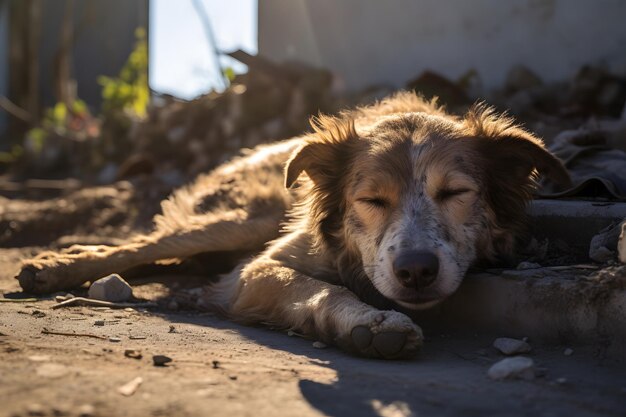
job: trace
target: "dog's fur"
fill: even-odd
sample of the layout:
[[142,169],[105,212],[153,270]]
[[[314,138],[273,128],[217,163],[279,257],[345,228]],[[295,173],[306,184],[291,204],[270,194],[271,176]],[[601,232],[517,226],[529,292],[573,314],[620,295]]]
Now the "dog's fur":
[[[455,292],[468,268],[476,261],[510,254],[524,225],[526,203],[530,200],[538,172],[566,186],[570,178],[559,161],[545,150],[541,141],[483,105],[474,106],[463,119],[451,116],[435,105],[409,93],[400,93],[375,105],[347,112],[335,117],[322,116],[312,121],[314,133],[255,149],[175,192],[162,206],[163,213],[155,218],[155,232],[120,247],[74,247],[64,253],[46,253],[25,262],[18,278],[25,291],[46,292],[72,287],[105,275],[163,259],[188,257],[207,252],[261,252],[203,291],[199,304],[243,323],[261,323],[292,330],[366,356],[391,358],[411,356],[422,343],[421,330],[405,315],[399,312],[430,307]],[[401,257],[415,267],[414,257],[425,257],[436,264],[433,282],[407,281],[396,265]]]

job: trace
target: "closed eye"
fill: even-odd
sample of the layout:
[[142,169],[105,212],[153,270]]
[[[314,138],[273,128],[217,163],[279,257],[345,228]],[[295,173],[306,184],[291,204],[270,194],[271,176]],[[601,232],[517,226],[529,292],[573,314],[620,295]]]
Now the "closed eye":
[[386,200],[382,198],[361,198],[356,201],[363,203],[376,208],[383,209],[389,206],[389,202]]
[[472,191],[474,191],[468,188],[458,188],[456,189],[442,189],[437,192],[437,200],[441,201],[445,201],[450,199],[467,193]]

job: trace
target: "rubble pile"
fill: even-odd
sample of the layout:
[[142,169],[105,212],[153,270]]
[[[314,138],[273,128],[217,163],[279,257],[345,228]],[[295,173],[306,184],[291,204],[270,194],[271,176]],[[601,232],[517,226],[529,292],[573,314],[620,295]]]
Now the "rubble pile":
[[[75,177],[92,184],[107,184],[149,173],[171,187],[178,186],[200,172],[206,171],[231,157],[241,149],[296,135],[309,129],[308,119],[319,112],[332,113],[346,107],[370,102],[392,93],[393,89],[384,87],[370,88],[355,94],[333,90],[333,76],[329,71],[294,62],[276,63],[259,56],[252,56],[242,51],[237,51],[229,55],[249,66],[249,72],[236,77],[224,92],[213,91],[190,101],[183,101],[170,96],[155,96],[144,119],[121,114],[108,114],[85,123],[85,134],[52,132],[43,143],[26,143],[23,156],[14,163],[11,171],[15,179]],[[570,82],[546,83],[527,67],[519,66],[511,69],[502,88],[492,91],[482,91],[479,75],[471,70],[456,82],[431,71],[425,71],[404,86],[427,97],[438,96],[451,112],[463,113],[474,101],[483,100],[502,111],[507,111],[549,143],[561,132],[609,123],[613,142],[625,144],[624,137],[614,138],[626,132],[626,76],[618,76],[598,67],[583,67]]]
[[185,174],[196,174],[223,162],[242,148],[249,148],[264,143],[297,135],[307,130],[309,117],[320,112],[332,112],[336,110],[330,91],[332,77],[330,72],[292,63],[278,65],[259,57],[254,57],[239,51],[233,55],[249,66],[249,72],[236,77],[229,88],[222,93],[213,92],[189,102],[184,102],[169,98],[163,98],[163,103],[154,105],[150,108],[148,118],[137,126],[131,135],[135,154],[141,156],[131,164],[126,164],[118,175],[127,175],[127,171],[144,159],[149,158],[161,168],[183,169]]

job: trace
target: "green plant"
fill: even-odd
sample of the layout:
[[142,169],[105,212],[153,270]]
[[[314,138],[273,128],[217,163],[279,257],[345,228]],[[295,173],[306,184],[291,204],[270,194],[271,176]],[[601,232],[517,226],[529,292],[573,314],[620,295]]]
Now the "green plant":
[[146,33],[143,28],[138,28],[135,33],[136,39],[136,43],[134,49],[117,77],[100,76],[97,81],[103,88],[102,92],[103,102],[102,110],[105,115],[108,113],[118,111],[130,112],[138,116],[143,116],[145,115],[150,95],[148,84],[148,59]]

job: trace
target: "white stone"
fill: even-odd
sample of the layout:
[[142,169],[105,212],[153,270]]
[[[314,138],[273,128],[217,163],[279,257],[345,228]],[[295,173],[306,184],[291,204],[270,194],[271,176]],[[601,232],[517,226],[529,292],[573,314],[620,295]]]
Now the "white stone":
[[506,355],[514,355],[520,353],[526,353],[531,350],[531,346],[527,343],[525,341],[511,338],[498,338],[493,342],[493,346],[502,353]]
[[112,302],[122,302],[127,300],[132,297],[132,288],[119,274],[112,274],[93,282],[88,291],[88,296],[93,299]]
[[535,376],[535,370],[534,361],[529,358],[521,356],[512,357],[504,359],[496,363],[490,367],[487,373],[490,378],[494,380],[513,379],[519,379],[532,380]]

